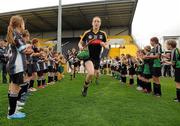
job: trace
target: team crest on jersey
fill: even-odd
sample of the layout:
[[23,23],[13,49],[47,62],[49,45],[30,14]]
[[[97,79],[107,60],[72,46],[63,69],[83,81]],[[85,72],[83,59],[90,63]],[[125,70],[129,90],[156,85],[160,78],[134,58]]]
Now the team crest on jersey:
[[99,39],[103,40],[101,39],[103,39],[103,35],[99,35]]
[[94,35],[94,39],[97,39],[99,37],[96,35]]
[[89,35],[88,38],[91,39],[94,37],[91,35]]

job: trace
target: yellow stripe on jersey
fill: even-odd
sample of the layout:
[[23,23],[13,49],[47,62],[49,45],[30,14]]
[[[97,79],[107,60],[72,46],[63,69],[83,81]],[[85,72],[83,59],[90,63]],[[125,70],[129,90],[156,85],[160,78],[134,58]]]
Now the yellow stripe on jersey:
[[104,33],[105,36],[107,41],[108,41],[108,39],[107,35],[105,31],[100,30],[100,32]]
[[86,31],[85,31],[83,35],[81,37],[80,41],[82,41],[86,34],[92,30],[88,30]]

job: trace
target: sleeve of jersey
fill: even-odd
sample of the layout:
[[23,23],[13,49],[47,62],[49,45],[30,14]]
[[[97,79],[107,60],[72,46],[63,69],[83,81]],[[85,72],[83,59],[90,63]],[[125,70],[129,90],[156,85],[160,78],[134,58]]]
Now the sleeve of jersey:
[[171,55],[170,61],[174,63],[176,60],[176,58],[175,51],[173,51],[172,50]]
[[87,36],[87,32],[86,32],[82,35],[81,40],[81,41],[86,42]]
[[23,39],[17,38],[19,37],[15,37],[15,41],[17,50],[21,53],[26,49],[26,45],[25,44],[22,40]]
[[107,34],[104,32],[103,42],[107,42],[108,41],[107,38]]
[[156,52],[154,53],[158,54],[161,54],[161,46],[158,45],[156,48]]

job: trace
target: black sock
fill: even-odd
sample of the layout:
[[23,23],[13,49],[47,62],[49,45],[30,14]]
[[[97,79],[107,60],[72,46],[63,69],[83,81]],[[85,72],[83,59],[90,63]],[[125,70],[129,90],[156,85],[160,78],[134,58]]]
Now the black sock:
[[124,77],[121,76],[121,82],[124,82]]
[[75,74],[76,74],[74,71],[73,77],[75,78]]
[[27,92],[26,91],[26,87],[27,83],[24,83],[24,84],[20,86],[23,93]]
[[161,89],[161,85],[159,84],[157,84],[157,92],[160,97],[162,94]]
[[29,82],[26,82],[26,84],[24,88],[24,92],[27,93],[28,92]]
[[54,76],[54,80],[57,81],[58,81],[58,77],[56,76]]
[[85,81],[84,86],[84,90],[85,92],[88,88],[89,84],[90,83]]
[[114,77],[114,72],[112,70],[112,77]]
[[41,86],[41,80],[37,80],[37,83],[38,87]]
[[34,80],[30,80],[30,83],[29,88],[32,88],[34,85]]
[[148,89],[147,85],[147,82],[144,82],[144,89],[148,90],[147,87]]
[[132,85],[134,84],[134,79],[130,79],[130,80],[129,84]]
[[72,81],[72,76],[73,76],[71,73],[70,78]]
[[17,100],[20,100],[23,93],[24,93],[23,88],[21,88],[18,94]]
[[43,86],[47,83],[44,82],[47,80],[43,79],[42,80],[42,84]]
[[180,102],[180,89],[176,88],[176,93],[178,101]]
[[153,92],[155,96],[157,93],[157,86],[154,82],[153,85]]
[[141,82],[143,90],[145,89],[145,82],[143,81]]
[[159,84],[153,83],[153,87],[154,95],[161,95],[159,96],[163,95],[161,93],[161,85]]
[[122,82],[125,83],[126,83],[126,77],[122,77]]
[[50,83],[50,76],[48,76],[48,83]]
[[121,82],[123,82],[123,78],[124,77],[120,76],[121,80]]
[[50,79],[51,81],[49,82],[53,82],[54,81],[54,77],[50,77]]
[[140,81],[138,77],[137,79],[137,87],[141,86],[140,85]]
[[18,100],[22,99],[21,98],[21,96],[25,95],[27,93],[28,87],[28,83],[26,82],[22,85],[21,86],[21,90],[19,92],[18,96]]
[[124,80],[124,82],[125,84],[127,79],[125,75]]
[[148,82],[147,85],[147,91],[150,93],[152,91],[151,82]]
[[9,111],[8,115],[11,115],[15,113],[16,107],[18,96],[18,94],[16,94],[8,93],[9,105],[10,108]]
[[139,79],[139,86],[142,87],[142,80]]

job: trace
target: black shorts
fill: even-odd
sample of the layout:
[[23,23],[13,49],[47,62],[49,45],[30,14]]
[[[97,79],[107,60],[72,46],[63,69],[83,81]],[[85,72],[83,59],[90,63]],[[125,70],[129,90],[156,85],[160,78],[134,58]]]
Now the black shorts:
[[46,69],[42,71],[44,72],[42,73],[47,73],[48,71],[48,69]]
[[32,73],[37,72],[38,68],[37,67],[37,63],[34,62],[32,65],[33,65],[32,68]]
[[76,67],[78,66],[78,62],[74,62],[73,64],[75,68]]
[[142,76],[143,75],[142,71],[136,71],[136,74]]
[[127,74],[127,70],[122,69],[120,73],[122,74],[120,75],[126,75]]
[[156,77],[160,77],[161,75],[161,67],[152,67],[152,76]]
[[13,84],[15,84],[20,85],[24,83],[24,72],[19,72],[21,73],[12,74],[10,75],[10,79]]
[[135,75],[135,68],[129,68],[129,75]]
[[108,68],[110,68],[110,64],[108,64]]
[[33,70],[33,65],[31,64],[27,64],[27,68],[26,73],[29,77],[32,76]]
[[113,71],[114,70],[114,66],[111,66],[111,70]]
[[48,72],[54,72],[53,66],[48,66]]
[[53,71],[54,72],[58,72],[58,68],[54,68]]
[[38,77],[44,76],[43,75],[44,71],[42,70],[43,71],[38,71],[37,73]]
[[92,61],[93,65],[94,65],[94,69],[97,70],[100,68],[100,59],[95,59],[89,58],[91,59],[84,60],[84,64],[86,61]]
[[97,70],[100,68],[100,59],[96,60],[97,59],[91,59],[91,61],[92,61],[94,65],[94,69]]
[[146,79],[151,79],[152,77],[152,75],[150,74],[143,74],[143,77]]
[[175,82],[180,83],[180,68],[175,68]]

